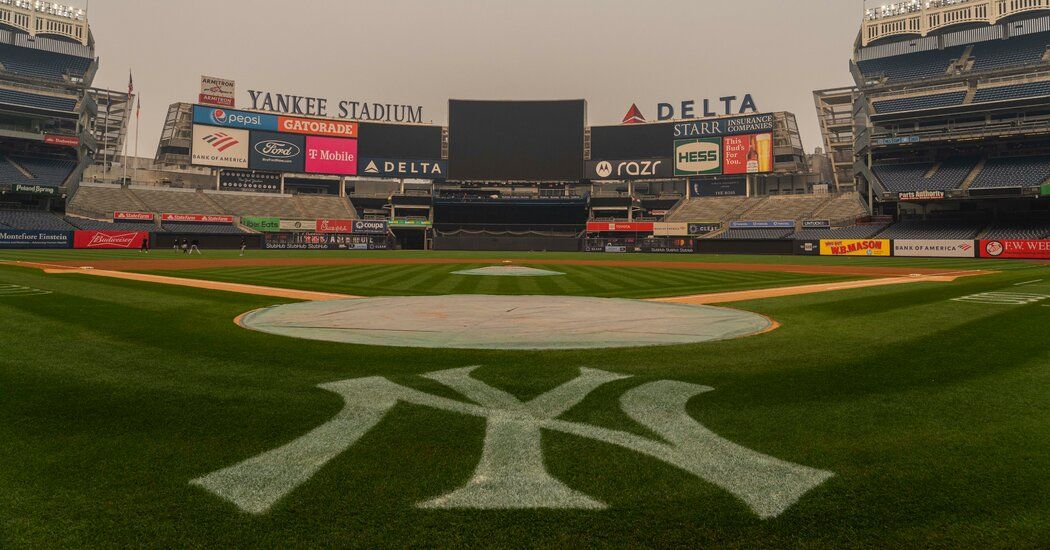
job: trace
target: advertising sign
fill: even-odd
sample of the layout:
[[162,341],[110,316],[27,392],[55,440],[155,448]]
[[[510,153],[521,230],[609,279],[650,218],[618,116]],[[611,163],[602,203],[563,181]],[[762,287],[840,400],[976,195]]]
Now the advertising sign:
[[730,229],[787,229],[796,227],[795,221],[791,220],[774,220],[772,221],[738,221],[730,222]]
[[354,227],[354,220],[343,220],[321,219],[316,221],[316,232],[321,233],[352,234]]
[[254,170],[265,170],[277,172],[296,173],[304,173],[305,165],[305,155],[306,137],[258,131],[250,133],[249,167]]
[[358,236],[342,234],[325,234],[310,232],[301,232],[299,233],[272,233],[264,235],[264,248],[280,250],[383,250],[389,248],[384,239],[377,238],[370,236]]
[[884,239],[850,239],[846,240],[820,240],[820,254],[823,256],[874,256],[887,257],[891,255],[891,241]]
[[350,122],[320,119],[279,116],[278,121],[278,130],[285,133],[331,137],[354,138],[359,137],[359,125],[355,122]]
[[235,81],[207,76],[201,76],[201,90],[199,96],[199,103],[221,107],[235,107]]
[[730,175],[768,173],[773,171],[773,158],[772,137],[771,133],[723,137],[723,174]]
[[586,165],[585,179],[596,180],[621,180],[667,178],[673,177],[674,173],[673,166],[673,159],[659,159],[607,160],[588,161]]
[[388,222],[385,220],[353,220],[353,234],[367,234],[380,235],[388,233]]
[[1027,259],[1050,259],[1050,240],[981,240],[980,245],[980,258]]
[[248,168],[249,141],[249,134],[247,130],[224,129],[194,124],[193,129],[192,154],[192,164],[205,166],[235,168]]
[[113,221],[137,221],[150,222],[154,221],[155,217],[153,213],[142,212],[115,211],[113,214]]
[[723,226],[721,222],[689,222],[688,234],[691,236],[697,236],[715,232],[721,230]]
[[971,258],[976,257],[976,248],[974,240],[893,240],[893,256],[918,257],[938,257]]
[[804,220],[802,223],[802,227],[805,229],[821,229],[830,228],[831,224],[830,220]]
[[161,215],[161,221],[166,222],[203,223],[226,224],[231,224],[235,222],[234,217],[230,216],[216,215],[186,214],[180,214],[166,213]]
[[37,185],[32,185],[14,184],[12,187],[12,191],[16,193],[21,193],[35,195],[54,196],[58,193],[56,187]]
[[280,218],[264,217],[242,217],[240,222],[243,226],[256,231],[266,233],[280,231]]
[[45,134],[44,139],[45,144],[77,148],[80,144],[80,139],[75,136]]
[[357,154],[358,144],[357,140],[325,137],[306,137],[306,149],[305,172],[316,174],[347,175],[357,175],[357,169],[358,159]]
[[72,243],[71,232],[51,231],[7,230],[0,230],[0,249],[46,249],[64,249],[71,248]]
[[675,140],[674,171],[675,176],[718,175],[722,174],[722,138],[702,138],[701,139]]
[[813,256],[820,255],[821,251],[820,242],[819,240],[800,240],[795,242],[795,251],[796,255],[809,255]]
[[369,102],[345,99],[333,101],[323,97],[303,96],[266,91],[247,90],[251,103],[251,109],[290,115],[309,116],[325,118],[331,116],[343,119],[393,122],[422,123],[424,119],[422,106]]
[[947,194],[943,191],[917,191],[915,192],[904,192],[898,193],[898,200],[903,201],[917,201],[944,200]]
[[690,235],[690,224],[682,222],[678,223],[658,222],[653,224],[653,236],[684,237]]
[[316,232],[317,228],[317,220],[285,220],[281,219],[279,223],[279,229],[282,231],[290,231],[297,232],[301,231]]
[[362,175],[381,177],[425,179],[432,179],[437,180],[446,178],[447,168],[447,162],[442,160],[411,160],[363,158],[360,161]]
[[654,222],[587,222],[587,232],[630,232],[649,233],[654,230]]
[[747,195],[747,189],[746,180],[742,178],[707,178],[699,179],[690,180],[692,196],[697,197],[720,197],[743,196]]
[[219,178],[220,190],[225,191],[268,193],[280,193],[280,175],[275,173],[257,172],[238,170],[223,170]]
[[775,116],[771,113],[748,116],[728,118],[705,119],[679,123],[675,124],[674,133],[674,138],[693,138],[765,133],[775,131]]
[[269,131],[278,131],[278,117],[273,115],[194,105],[193,124],[199,124],[238,129]]
[[1050,196],[1050,183],[1046,183],[1048,184],[1043,184],[1041,187],[1041,195],[1044,196]]
[[401,219],[395,218],[388,223],[391,228],[415,228],[424,229],[432,226],[432,221],[421,219]]
[[79,249],[139,249],[143,241],[149,237],[149,232],[103,231],[75,231],[73,238],[74,248]]

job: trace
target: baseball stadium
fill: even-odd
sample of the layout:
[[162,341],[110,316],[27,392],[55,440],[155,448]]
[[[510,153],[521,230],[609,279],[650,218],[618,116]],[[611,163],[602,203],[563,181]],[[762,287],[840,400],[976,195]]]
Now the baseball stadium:
[[[207,75],[191,95],[171,89],[154,156],[138,155],[142,76],[100,83],[112,22],[90,24],[96,11],[39,0],[0,1],[0,547],[219,547],[1050,548],[1050,346],[1040,334],[1050,325],[1050,0],[911,0],[864,9],[849,28],[854,46],[835,53],[845,87],[806,87],[804,113],[751,94],[625,106],[623,118],[605,119],[603,97],[450,97],[436,109],[408,104],[297,95]],[[226,58],[226,69],[241,76],[273,69]],[[809,127],[819,128],[820,143],[803,145]]]

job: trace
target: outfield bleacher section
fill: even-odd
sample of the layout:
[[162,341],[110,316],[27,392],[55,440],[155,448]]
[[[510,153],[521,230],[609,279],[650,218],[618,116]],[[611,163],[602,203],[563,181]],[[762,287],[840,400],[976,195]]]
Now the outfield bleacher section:
[[827,228],[805,229],[799,231],[794,234],[792,238],[800,240],[843,239],[866,239],[874,237],[884,230],[888,226],[884,225],[859,225],[855,226],[839,228]]
[[301,209],[293,196],[287,195],[235,193],[206,193],[207,197],[217,205],[220,213],[236,216],[256,216],[275,217],[287,219],[304,219],[309,215]]
[[766,197],[756,200],[754,206],[739,216],[739,220],[751,221],[758,220],[800,220],[810,217],[833,199],[833,196],[825,194],[816,194],[812,195],[787,195]]
[[702,197],[683,200],[667,217],[668,222],[725,222],[741,220],[790,220],[823,219],[835,221],[854,220],[866,214],[866,209],[856,193],[835,194],[781,195],[754,197]]
[[16,157],[11,155],[10,160],[17,163],[30,173],[34,177],[30,180],[32,184],[54,187],[60,187],[70,175],[76,166],[76,160],[66,160],[26,157],[22,156]]
[[223,224],[174,223],[164,223],[161,227],[166,232],[180,234],[211,234],[215,235],[222,234],[247,234],[248,232],[233,225]]
[[877,165],[873,167],[873,171],[889,192],[948,191],[960,187],[979,164],[981,158],[966,156],[948,159],[938,164],[928,163]]
[[68,223],[78,229],[96,231],[132,231],[139,232],[144,231],[153,232],[157,230],[153,222],[113,222],[70,216],[67,215],[64,219]]
[[[192,190],[184,190],[153,188],[129,188],[132,194],[145,205],[148,212],[160,213],[219,215],[225,213],[212,202],[205,198],[203,193]],[[82,185],[81,190],[86,189]]]
[[685,199],[667,215],[667,221],[674,222],[685,222],[706,221],[711,222],[728,220],[735,214],[743,210],[749,199],[745,197],[715,197],[711,198],[699,198]]
[[876,236],[883,239],[955,239],[959,240],[974,239],[981,233],[986,224],[981,222],[953,221],[902,221],[890,226]]
[[730,229],[712,237],[713,239],[728,240],[777,240],[786,239],[792,235],[795,231],[794,229]]
[[1001,223],[992,224],[981,236],[981,238],[990,240],[1011,239],[1038,240],[1036,239],[1050,239],[1050,220],[1045,221]]

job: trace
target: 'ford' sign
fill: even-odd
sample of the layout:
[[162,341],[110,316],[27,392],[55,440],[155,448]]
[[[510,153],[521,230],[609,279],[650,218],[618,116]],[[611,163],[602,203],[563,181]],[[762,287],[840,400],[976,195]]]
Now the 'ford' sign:
[[353,234],[386,234],[388,231],[388,222],[385,220],[354,220],[353,227]]
[[200,106],[194,106],[194,123],[199,124],[232,128],[255,130],[274,131],[278,130],[278,117],[273,115]]
[[251,132],[249,154],[249,168],[256,170],[262,170],[291,173],[301,173],[305,171],[305,136],[300,136],[267,132]]

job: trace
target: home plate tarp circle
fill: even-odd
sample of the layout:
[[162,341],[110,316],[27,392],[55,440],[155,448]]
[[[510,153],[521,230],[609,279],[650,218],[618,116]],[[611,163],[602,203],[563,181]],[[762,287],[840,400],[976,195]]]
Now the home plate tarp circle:
[[656,303],[631,300],[578,297],[533,296],[451,295],[424,297],[389,297],[286,304],[249,312],[238,320],[243,327],[266,333],[307,339],[377,346],[427,348],[529,350],[617,348],[698,343],[742,337],[764,332],[774,325],[768,318],[750,312],[714,307]]

